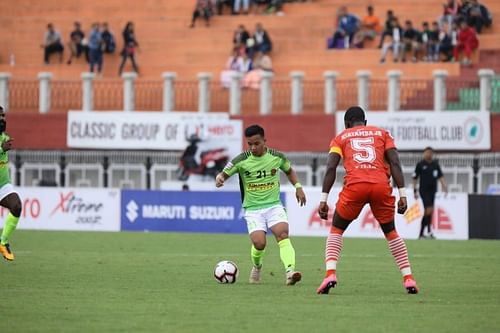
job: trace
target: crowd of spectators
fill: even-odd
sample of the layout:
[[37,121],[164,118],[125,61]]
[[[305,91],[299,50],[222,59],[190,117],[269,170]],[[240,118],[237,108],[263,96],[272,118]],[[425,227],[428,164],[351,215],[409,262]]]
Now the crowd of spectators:
[[203,18],[205,22],[205,26],[210,26],[210,18],[216,14],[219,15],[224,15],[225,13],[233,15],[264,14],[270,15],[273,14],[284,16],[283,7],[285,3],[300,2],[305,2],[310,0],[195,0],[195,7],[193,13],[190,27],[193,28],[198,18]]
[[374,6],[368,6],[366,15],[361,19],[349,12],[346,6],[340,7],[337,13],[337,19],[336,28],[332,36],[327,41],[327,48],[332,49],[363,48],[367,40],[373,40],[380,34],[380,41],[377,46],[382,49],[381,63],[385,63],[388,52],[392,52],[392,58],[394,62],[411,60],[412,62],[423,61],[431,62],[444,61],[460,61],[465,65],[471,64],[471,56],[473,51],[479,47],[479,41],[476,35],[481,33],[483,29],[492,26],[492,16],[488,9],[477,0],[448,0],[443,6],[443,14],[431,22],[423,22],[421,27],[415,27],[411,20],[405,20],[403,25],[392,10],[387,11],[385,23],[382,27],[380,20],[375,14]]
[[253,35],[248,32],[244,25],[238,26],[233,36],[233,42],[232,53],[227,62],[225,69],[221,72],[220,79],[222,87],[229,88],[233,73],[237,72],[242,74],[242,87],[246,88],[259,89],[263,71],[272,71],[272,61],[270,55],[272,48],[272,42],[268,33],[263,27],[261,23],[257,23]]
[[[113,54],[116,49],[116,41],[114,35],[111,31],[107,22],[100,23],[96,22],[92,24],[88,36],[84,32],[80,22],[74,22],[74,27],[69,36],[69,40],[67,44],[69,51],[69,57],[66,63],[70,66],[75,59],[83,58],[89,65],[89,71],[92,72],[96,71],[99,77],[102,73],[103,63],[103,58],[104,54]],[[138,72],[138,66],[135,59],[135,54],[139,45],[136,39],[134,31],[134,26],[132,22],[128,22],[125,27],[122,33],[123,39],[123,47],[120,53],[122,60],[118,71],[120,76],[122,72],[127,60],[131,60],[133,71]],[[63,63],[63,56],[65,48],[61,35],[55,28],[53,24],[49,22],[42,46],[44,49],[44,63],[49,65],[51,55],[58,54],[59,58],[59,63]]]

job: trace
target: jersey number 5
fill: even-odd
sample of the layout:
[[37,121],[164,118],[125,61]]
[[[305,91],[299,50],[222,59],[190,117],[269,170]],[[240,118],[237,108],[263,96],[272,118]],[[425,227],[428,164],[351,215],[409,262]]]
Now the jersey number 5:
[[374,137],[369,137],[367,138],[356,138],[351,140],[351,147],[356,153],[352,155],[354,160],[359,163],[370,163],[376,160],[376,155],[375,150],[373,146],[374,142]]

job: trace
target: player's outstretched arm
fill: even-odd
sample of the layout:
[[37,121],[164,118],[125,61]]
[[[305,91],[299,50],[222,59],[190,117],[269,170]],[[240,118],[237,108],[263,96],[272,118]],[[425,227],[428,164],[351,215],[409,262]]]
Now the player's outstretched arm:
[[386,159],[389,161],[391,174],[398,188],[399,192],[400,198],[398,202],[398,214],[404,214],[407,208],[406,189],[405,191],[404,177],[400,162],[398,153],[396,149],[392,148],[385,151]]
[[224,172],[220,172],[216,177],[216,182],[215,184],[217,188],[221,187],[225,184],[224,183],[230,176],[228,175]]
[[328,195],[335,181],[336,177],[336,170],[340,161],[341,157],[338,153],[329,153],[328,157],[326,173],[325,174],[322,187],[322,193],[318,210],[318,213],[322,219],[327,219],[329,207],[328,208],[327,201]]
[[306,203],[306,197],[301,184],[300,183],[298,179],[298,177],[295,171],[291,166],[288,172],[286,172],[287,177],[290,182],[296,189],[296,199],[300,206],[304,206]]

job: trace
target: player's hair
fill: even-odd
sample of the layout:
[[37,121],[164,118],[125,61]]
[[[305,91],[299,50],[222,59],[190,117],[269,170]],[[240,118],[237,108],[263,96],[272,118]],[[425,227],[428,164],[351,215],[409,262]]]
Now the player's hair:
[[424,152],[430,150],[432,152],[434,152],[434,150],[431,146],[427,146],[424,150]]
[[353,106],[353,107],[348,108],[345,114],[344,119],[345,122],[361,122],[365,121],[365,113],[361,107],[357,106]]
[[3,106],[0,106],[0,111],[4,111],[4,110]]
[[251,125],[245,129],[245,137],[250,137],[255,135],[259,135],[264,138],[265,133],[263,128],[261,126],[257,125]]

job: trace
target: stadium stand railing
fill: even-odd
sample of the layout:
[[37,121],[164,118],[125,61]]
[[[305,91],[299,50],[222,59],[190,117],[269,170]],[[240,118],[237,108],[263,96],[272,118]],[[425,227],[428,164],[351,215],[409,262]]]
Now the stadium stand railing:
[[[100,151],[36,151],[23,150],[11,152],[11,161],[9,167],[15,184],[24,186],[108,187],[121,188],[148,189],[162,189],[162,183],[178,181],[178,163],[182,152],[172,152]],[[500,184],[500,153],[485,153],[474,154],[452,153],[437,155],[451,192],[485,193],[490,185]],[[298,174],[303,184],[307,186],[320,186],[325,173],[327,157],[327,153],[313,153],[291,152],[287,154]],[[416,164],[421,158],[421,153],[401,153],[400,157],[407,186],[410,186],[413,172]],[[341,186],[344,174],[343,167],[338,168],[336,186]],[[282,174],[281,181],[286,184],[286,177]]]
[[[94,110],[123,110],[123,83],[119,80],[115,80],[106,79],[102,80],[95,80],[93,89],[94,99]],[[142,92],[137,91],[137,94],[142,94]]]
[[479,109],[480,95],[479,83],[478,80],[469,79],[461,78],[460,80],[456,79],[452,80],[448,80],[447,85],[447,110],[475,110]]
[[403,78],[400,83],[400,99],[401,103],[400,110],[433,110],[433,97],[434,99],[433,81],[426,79],[405,79]]
[[[1,93],[0,96],[9,96],[8,101],[0,101],[4,105],[17,112],[65,112],[69,110],[80,110],[85,103],[82,98],[89,98],[94,110],[124,110],[125,100],[133,100],[135,111],[158,111],[163,109],[164,98],[167,88],[163,80],[135,79],[129,95],[124,88],[124,80],[116,79],[92,79],[91,84],[92,94],[87,95],[83,93],[84,85],[82,80],[51,80],[47,88],[37,80],[30,80],[13,78],[6,84],[2,85],[7,91]],[[291,112],[293,98],[299,98],[302,106],[300,112],[311,114],[324,112],[325,104],[325,80],[305,80],[299,82],[299,96],[292,96],[292,79],[271,79],[271,96],[270,100],[272,113],[279,114]],[[388,110],[389,79],[374,78],[369,80],[366,88],[360,83],[359,79],[335,79],[334,90],[336,109],[341,111],[351,105],[360,104],[359,96],[363,89],[369,89],[362,94],[368,97],[368,110]],[[434,80],[400,77],[399,84],[399,94],[394,94],[399,100],[399,110],[434,110]],[[478,110],[480,106],[480,80],[478,76],[460,79],[452,78],[445,79],[447,104],[443,107],[448,110]],[[173,90],[168,92],[174,96],[174,110],[183,111],[193,111],[200,110],[200,90],[202,86],[198,80],[174,80]],[[208,100],[208,111],[226,112],[230,110],[231,96],[230,89],[223,89],[219,81],[214,80],[209,82],[207,90]],[[258,113],[261,108],[262,91],[254,89],[240,89],[240,109],[238,113],[246,115]],[[500,111],[500,79],[491,75],[491,106],[490,111]],[[47,90],[49,110],[41,110],[40,95],[43,89]]]
[[494,112],[500,112],[500,76],[496,76],[492,81],[492,96],[491,94],[492,100],[491,111]]

